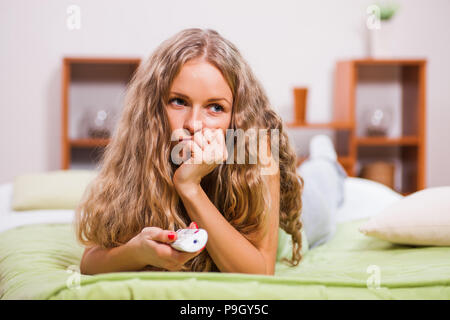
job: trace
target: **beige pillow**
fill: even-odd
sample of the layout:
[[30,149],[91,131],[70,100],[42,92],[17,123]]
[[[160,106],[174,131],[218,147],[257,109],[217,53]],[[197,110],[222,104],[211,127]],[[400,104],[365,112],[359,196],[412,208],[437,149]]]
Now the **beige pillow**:
[[17,211],[47,209],[75,209],[90,181],[97,175],[97,171],[93,170],[60,170],[49,172],[19,175],[15,179],[13,185],[12,209]]
[[399,244],[418,245],[450,246],[450,186],[426,189],[412,194],[395,202],[360,227],[359,231],[369,236],[373,236],[377,238]]

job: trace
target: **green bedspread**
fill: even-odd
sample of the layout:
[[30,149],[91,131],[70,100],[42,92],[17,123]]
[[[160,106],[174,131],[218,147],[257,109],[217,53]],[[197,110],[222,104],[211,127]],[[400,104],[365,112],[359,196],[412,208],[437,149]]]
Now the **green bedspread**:
[[360,234],[356,228],[366,220],[341,223],[334,238],[326,244],[308,251],[300,265],[294,268],[277,262],[276,276],[212,273],[153,272],[135,272],[113,273],[92,276],[80,275],[75,271],[84,250],[76,241],[71,225],[54,224],[25,226],[0,233],[0,298],[5,299],[450,299],[450,247],[413,247],[396,245]]

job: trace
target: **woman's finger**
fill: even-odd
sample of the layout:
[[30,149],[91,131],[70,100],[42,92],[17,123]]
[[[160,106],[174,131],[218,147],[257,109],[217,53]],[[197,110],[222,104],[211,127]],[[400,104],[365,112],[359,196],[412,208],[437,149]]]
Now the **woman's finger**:
[[172,256],[175,260],[184,265],[187,262],[198,255],[203,251],[206,246],[201,249],[195,252],[191,253],[174,250],[174,252]]
[[214,131],[213,140],[213,144],[215,148],[214,155],[214,162],[218,164],[223,163],[223,161],[227,158],[226,153],[226,147],[225,138],[223,133],[221,129],[217,129]]
[[218,142],[216,140],[214,131],[213,131],[209,129],[204,133],[205,138],[207,135],[208,137],[209,142],[208,143],[203,150],[203,162],[207,164],[211,164],[215,163],[217,155],[217,146]]
[[203,151],[198,144],[194,141],[188,141],[187,143],[190,149],[191,155],[191,157],[186,161],[183,163],[190,164],[201,164],[203,160]]
[[222,162],[227,160],[228,156],[228,154],[226,142],[225,136],[223,132],[221,131],[218,137],[219,140],[222,145],[222,149],[223,153],[222,152],[223,157],[222,158]]
[[214,138],[214,134],[212,130],[208,128],[205,128],[203,132],[203,134],[208,144],[212,143],[212,142]]
[[180,141],[181,147],[181,153],[180,157],[181,162],[183,162],[187,160],[192,156],[191,152],[191,148],[189,144],[192,141],[186,140],[181,142]]
[[154,227],[146,227],[148,228],[144,228],[141,232],[145,234],[148,239],[159,242],[166,243],[170,243],[174,242],[177,238],[177,236],[176,232],[168,230],[164,230],[160,228]]
[[204,150],[204,149],[208,144],[208,142],[205,136],[204,136],[202,131],[198,131],[194,134],[193,139],[193,141],[196,142],[201,149]]
[[188,228],[191,229],[198,229],[198,225],[194,222],[191,222]]

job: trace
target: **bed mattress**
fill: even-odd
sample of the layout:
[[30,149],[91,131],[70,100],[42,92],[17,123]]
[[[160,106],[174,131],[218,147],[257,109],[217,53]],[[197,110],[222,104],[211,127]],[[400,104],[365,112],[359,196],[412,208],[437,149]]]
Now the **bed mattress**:
[[51,224],[47,223],[19,226],[0,233],[0,299],[7,299],[450,299],[450,247],[418,247],[395,245],[388,242],[368,237],[358,232],[358,227],[368,219],[360,220],[339,223],[337,231],[333,238],[325,244],[308,251],[298,267],[289,267],[281,262],[277,263],[275,276],[271,276],[224,273],[164,272],[126,272],[95,275],[80,275],[78,267],[84,250],[76,241],[72,223]]

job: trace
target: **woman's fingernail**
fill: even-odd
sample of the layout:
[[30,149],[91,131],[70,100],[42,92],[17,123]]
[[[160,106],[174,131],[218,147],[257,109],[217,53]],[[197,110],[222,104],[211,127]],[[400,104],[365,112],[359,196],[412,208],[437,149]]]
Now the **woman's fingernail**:
[[175,233],[174,232],[170,232],[168,235],[169,240],[174,240],[175,238]]
[[199,229],[197,224],[194,222],[192,222],[197,230],[198,229]]

